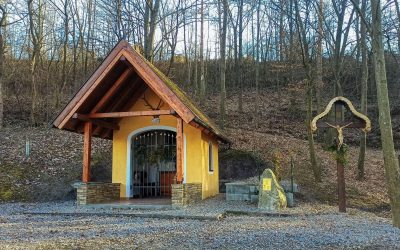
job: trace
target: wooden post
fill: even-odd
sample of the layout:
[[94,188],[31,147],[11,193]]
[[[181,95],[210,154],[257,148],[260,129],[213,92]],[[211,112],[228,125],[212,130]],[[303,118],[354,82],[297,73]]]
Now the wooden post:
[[[339,212],[341,212],[345,213],[346,211],[346,200],[345,185],[344,168],[343,163],[339,162],[339,160],[337,160],[337,174],[338,194]],[[335,123],[339,123],[343,121],[343,107],[340,103],[336,103],[335,106]],[[339,147],[337,150],[340,151]],[[339,143],[339,141],[336,142]]]
[[177,153],[176,151],[177,171],[177,183],[182,183],[183,179],[183,163],[184,165],[183,158],[184,139],[183,136],[183,122],[182,118],[178,117],[177,120],[177,124],[176,143],[176,147]]
[[346,213],[346,201],[345,186],[344,167],[342,163],[338,161],[337,162],[337,174],[338,190],[338,194],[339,212],[340,212]]
[[91,155],[92,127],[92,123],[90,122],[85,122],[84,127],[84,141],[83,160],[83,168],[82,181],[86,183],[90,181],[90,171]]

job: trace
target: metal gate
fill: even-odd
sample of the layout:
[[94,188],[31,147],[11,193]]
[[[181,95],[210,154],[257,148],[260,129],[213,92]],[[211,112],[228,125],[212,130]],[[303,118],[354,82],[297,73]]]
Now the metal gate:
[[132,171],[132,190],[133,197],[141,198],[160,197],[171,197],[171,185],[176,174],[176,132],[165,130],[151,130],[137,135],[131,142],[132,157],[131,161],[132,165],[131,171]]

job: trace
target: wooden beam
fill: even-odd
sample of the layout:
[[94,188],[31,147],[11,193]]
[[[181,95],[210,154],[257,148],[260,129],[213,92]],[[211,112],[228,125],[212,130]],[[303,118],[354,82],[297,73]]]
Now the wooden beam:
[[78,93],[76,97],[73,101],[71,101],[68,105],[63,111],[69,112],[64,116],[64,113],[60,116],[62,120],[59,124],[57,128],[63,129],[66,124],[69,120],[76,112],[87,99],[90,95],[102,81],[106,77],[108,73],[115,65],[119,60],[123,53],[122,49],[112,60],[103,71],[96,70],[93,76],[93,80],[86,83]]
[[155,73],[155,69],[151,68],[155,66],[151,66],[131,47],[123,51],[123,54],[135,69],[137,73],[158,96],[173,109],[179,113],[183,120],[187,123],[194,119],[195,115],[193,113],[179,98],[176,93],[173,92],[160,76]]
[[182,183],[183,181],[183,176],[184,152],[184,147],[183,128],[183,122],[182,118],[178,117],[177,119],[177,123],[176,142],[176,150],[177,150],[176,154],[177,174],[177,181],[178,183]]
[[[78,92],[71,101],[58,116],[53,124],[59,128],[63,128],[66,122],[76,111],[70,112],[74,109],[80,107],[76,107],[79,101],[82,99],[86,92],[92,88],[93,84],[97,84],[99,76],[102,78],[105,77],[101,74],[111,69],[119,59],[118,55],[122,55],[122,49],[130,47],[129,43],[125,41],[120,41],[114,48],[90,77]],[[64,123],[61,125],[62,121]],[[68,115],[71,114],[71,116]]]
[[212,132],[207,128],[200,124],[195,121],[191,121],[189,124],[194,127],[200,130],[206,134],[208,134]]
[[189,124],[194,127],[197,128],[201,127],[200,126],[198,123],[193,120],[189,123]]
[[115,130],[119,130],[119,125],[117,124],[112,123],[97,119],[95,119],[88,117],[88,115],[81,114],[77,114],[77,113],[73,115],[73,118],[78,119],[85,122],[90,122],[96,125],[101,127]]
[[193,120],[188,124],[190,125],[201,131],[208,136],[216,141],[221,141],[230,143],[229,142],[229,141],[225,139],[218,136],[211,131],[207,128],[206,128],[202,125]]
[[84,140],[83,159],[83,166],[82,181],[85,182],[89,182],[90,180],[90,171],[91,155],[91,151],[92,123],[90,122],[85,122],[84,129]]
[[127,68],[122,74],[107,92],[95,106],[91,111],[90,113],[95,113],[97,112],[104,107],[108,100],[113,96],[126,80],[130,77],[133,72],[133,69],[131,68]]
[[[129,110],[143,93],[147,89],[147,85],[145,83],[141,82],[141,78],[137,78],[137,79],[133,85],[134,87],[124,92],[124,93],[116,103],[109,110],[109,112],[113,112],[115,109],[116,111],[120,110],[124,111],[125,110]],[[99,131],[99,133],[101,137],[108,136],[108,135],[113,132],[108,130],[102,131],[104,128],[99,127],[95,130]],[[123,117],[119,117],[115,119],[115,124],[119,124]]]
[[[137,92],[140,92],[142,88],[146,88],[146,84],[140,84],[141,79],[136,77],[135,81],[129,84],[130,86],[128,89],[124,88],[121,95],[119,97],[115,102],[110,105],[112,106],[107,107],[107,112],[111,112],[121,110],[126,110],[121,107],[121,106],[126,104],[136,98]],[[103,134],[103,132],[104,128],[100,127],[98,127],[94,130],[93,134]],[[117,119],[115,122],[117,125],[121,121]]]
[[172,110],[150,110],[146,111],[137,111],[119,112],[99,113],[94,113],[84,115],[90,118],[115,118],[130,117],[149,116],[150,116],[171,115],[176,113]]
[[111,131],[112,133],[112,130],[104,130],[106,131],[102,131],[99,135],[99,138],[106,139],[110,132]]
[[138,92],[142,91],[140,90],[146,88],[145,84],[141,84],[141,82],[142,82],[140,78],[135,78],[137,79],[133,82],[129,84],[128,89],[124,88],[118,99],[110,105],[107,109],[108,112],[111,112],[119,110],[123,110],[124,109],[120,109],[128,102],[133,100],[131,99],[137,99],[133,97],[135,97],[137,92]]
[[100,138],[104,139],[109,138],[111,139],[113,135],[113,130],[104,130],[106,131],[102,131],[99,136],[100,136]]

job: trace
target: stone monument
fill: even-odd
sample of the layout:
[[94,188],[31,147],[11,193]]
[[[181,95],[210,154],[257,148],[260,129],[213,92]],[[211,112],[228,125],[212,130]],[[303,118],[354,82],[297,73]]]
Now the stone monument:
[[261,177],[259,187],[259,193],[258,208],[263,210],[274,211],[282,209],[287,207],[287,202],[284,190],[279,184],[279,183],[271,169],[266,168]]

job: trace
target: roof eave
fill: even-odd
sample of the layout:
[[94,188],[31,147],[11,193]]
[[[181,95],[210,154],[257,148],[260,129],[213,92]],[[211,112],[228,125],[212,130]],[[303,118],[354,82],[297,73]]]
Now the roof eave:
[[232,141],[226,136],[220,133],[216,132],[213,128],[206,124],[200,119],[197,117],[195,117],[194,120],[197,123],[206,128],[219,139],[219,141],[225,144],[232,144]]

